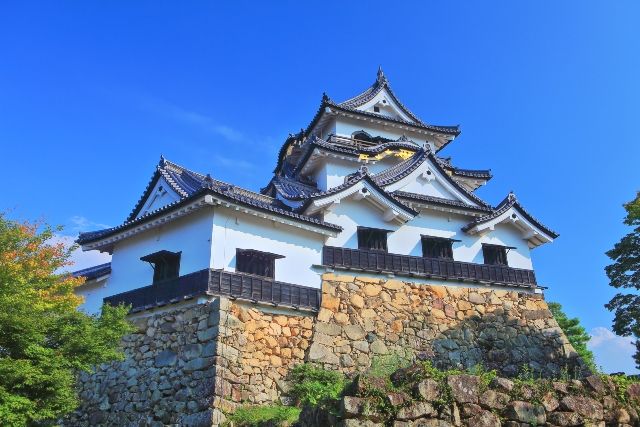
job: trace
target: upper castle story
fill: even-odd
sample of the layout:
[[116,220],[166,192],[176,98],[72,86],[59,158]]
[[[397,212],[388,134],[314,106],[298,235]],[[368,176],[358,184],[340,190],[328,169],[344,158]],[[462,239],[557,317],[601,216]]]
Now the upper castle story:
[[325,95],[309,125],[286,139],[278,154],[273,175],[261,192],[250,191],[185,168],[162,157],[136,206],[120,226],[81,234],[78,240],[84,250],[97,250],[112,253],[112,263],[77,273],[91,278],[79,291],[85,298],[85,310],[97,311],[105,297],[112,302],[125,301],[142,310],[218,292],[245,299],[313,309],[317,304],[322,272],[337,270],[411,277],[413,281],[438,282],[462,286],[488,286],[540,293],[533,269],[531,250],[559,236],[530,214],[511,192],[494,207],[473,193],[492,178],[489,170],[462,169],[438,153],[461,133],[457,126],[437,126],[424,123],[398,99],[381,69],[373,85],[359,95],[338,104]]

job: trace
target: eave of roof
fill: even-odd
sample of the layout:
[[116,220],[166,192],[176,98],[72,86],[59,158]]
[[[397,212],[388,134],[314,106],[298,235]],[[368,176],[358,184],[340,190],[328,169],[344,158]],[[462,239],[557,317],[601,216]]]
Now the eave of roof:
[[459,208],[465,210],[477,213],[484,214],[488,212],[492,212],[492,208],[481,206],[472,206],[460,201],[442,198],[420,194],[401,191],[396,191],[391,194],[403,201],[412,202],[422,204],[431,204],[439,206]]
[[414,216],[418,215],[418,212],[406,205],[400,200],[385,190],[376,183],[372,176],[368,174],[365,166],[351,176],[342,184],[325,191],[323,191],[310,195],[298,209],[298,211],[303,212],[316,200],[339,193],[355,185],[361,181],[365,181],[370,185],[392,204]]
[[430,131],[446,135],[457,137],[461,132],[458,125],[454,126],[442,126],[426,124],[422,122],[417,122],[417,123],[408,121],[398,118],[394,118],[373,112],[365,111],[354,108],[344,106],[335,102],[327,97],[324,101],[324,106],[327,107],[349,113],[352,113],[362,115],[366,117],[380,119],[418,129]]
[[[205,195],[212,195],[228,202],[267,212],[274,215],[308,223],[326,230],[341,231],[341,227],[298,213],[275,199],[271,197],[228,184],[189,170],[178,165],[162,159],[155,172],[153,177],[144,194],[148,197],[150,190],[161,175],[182,197],[179,201],[171,203],[137,218],[131,216],[122,224],[108,229],[84,233],[79,236],[77,242],[83,244],[97,241],[126,230],[146,221],[188,204]],[[144,199],[136,207],[135,212],[140,210],[139,205],[144,204]],[[200,180],[200,188],[194,186]],[[175,176],[176,172],[180,172],[180,176]],[[167,166],[170,170],[166,170]]]
[[420,148],[414,142],[407,140],[400,140],[383,143],[376,146],[359,149],[335,145],[323,139],[313,136],[306,144],[305,151],[293,171],[293,175],[297,175],[304,167],[315,149],[326,151],[357,158],[362,154],[371,155],[376,155],[391,149],[400,149],[416,151]]
[[387,186],[399,181],[407,176],[427,160],[430,160],[433,165],[444,178],[457,190],[483,207],[490,208],[489,204],[485,202],[472,192],[465,188],[451,177],[444,169],[442,164],[431,150],[427,144],[425,148],[421,149],[408,159],[382,172],[376,176],[374,178],[379,185]]
[[74,277],[85,277],[86,280],[90,280],[110,274],[111,270],[111,262],[98,265],[75,271],[70,274]]
[[320,190],[316,187],[302,183],[294,179],[280,176],[275,176],[263,190],[262,193],[265,194],[271,189],[275,189],[275,191],[287,200],[297,201],[306,199],[311,195],[316,193]]
[[508,193],[510,194],[495,207],[494,211],[482,217],[480,217],[463,227],[462,230],[466,232],[481,224],[485,223],[499,217],[513,207],[530,222],[553,239],[559,237],[559,234],[543,224],[527,211],[517,199],[514,193]]

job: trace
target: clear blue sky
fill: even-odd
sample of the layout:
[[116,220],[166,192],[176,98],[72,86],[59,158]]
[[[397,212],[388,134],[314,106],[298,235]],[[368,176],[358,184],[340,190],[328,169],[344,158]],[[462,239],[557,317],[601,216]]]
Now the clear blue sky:
[[547,299],[558,301],[597,336],[601,364],[630,370],[633,365],[621,348],[626,344],[599,328],[610,328],[611,316],[603,306],[612,295],[602,268],[609,262],[604,253],[624,234],[622,205],[640,189],[638,126],[640,107],[640,4],[632,1],[574,2],[279,2],[30,2],[3,3],[0,13],[0,141],[3,164],[0,208],[19,218],[43,218],[52,223],[68,225],[67,233],[121,223],[139,198],[161,154],[178,163],[255,190],[268,182],[278,148],[288,134],[308,125],[325,91],[338,102],[359,92],[372,83],[381,64],[400,98],[427,123],[461,125],[462,135],[444,151],[460,167],[493,169],[494,179],[477,194],[496,205],[512,188],[530,211],[562,235],[556,242],[534,251],[534,263],[540,282],[548,286]]

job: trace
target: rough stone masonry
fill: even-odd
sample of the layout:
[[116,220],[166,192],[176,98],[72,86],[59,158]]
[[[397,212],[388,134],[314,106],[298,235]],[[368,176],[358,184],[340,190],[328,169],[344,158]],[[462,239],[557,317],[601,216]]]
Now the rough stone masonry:
[[228,300],[225,296],[203,304],[196,304],[133,319],[138,330],[123,339],[124,360],[99,366],[90,374],[78,375],[81,407],[65,421],[64,425],[164,425],[207,426],[217,425],[240,404],[272,402],[287,397],[287,374],[294,365],[307,361],[319,363],[327,368],[352,373],[367,369],[376,356],[395,354],[405,357],[431,359],[438,368],[471,367],[480,364],[505,376],[514,376],[525,365],[545,376],[558,375],[562,369],[581,367],[581,362],[554,319],[541,295],[502,290],[418,284],[407,281],[325,273],[323,277],[321,309],[314,313]]

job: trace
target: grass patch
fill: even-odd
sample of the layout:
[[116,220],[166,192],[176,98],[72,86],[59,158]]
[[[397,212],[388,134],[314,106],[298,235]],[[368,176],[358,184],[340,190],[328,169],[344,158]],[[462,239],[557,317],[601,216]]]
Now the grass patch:
[[298,420],[301,410],[296,407],[291,407],[279,405],[263,405],[261,406],[243,406],[238,408],[234,414],[230,416],[227,425],[233,422],[234,426],[243,427],[251,427],[272,426],[276,425],[281,426],[289,426]]
[[289,376],[292,384],[290,395],[295,398],[299,405],[331,405],[337,401],[341,396],[347,384],[347,381],[342,373],[335,371],[326,370],[309,363],[296,365]]

